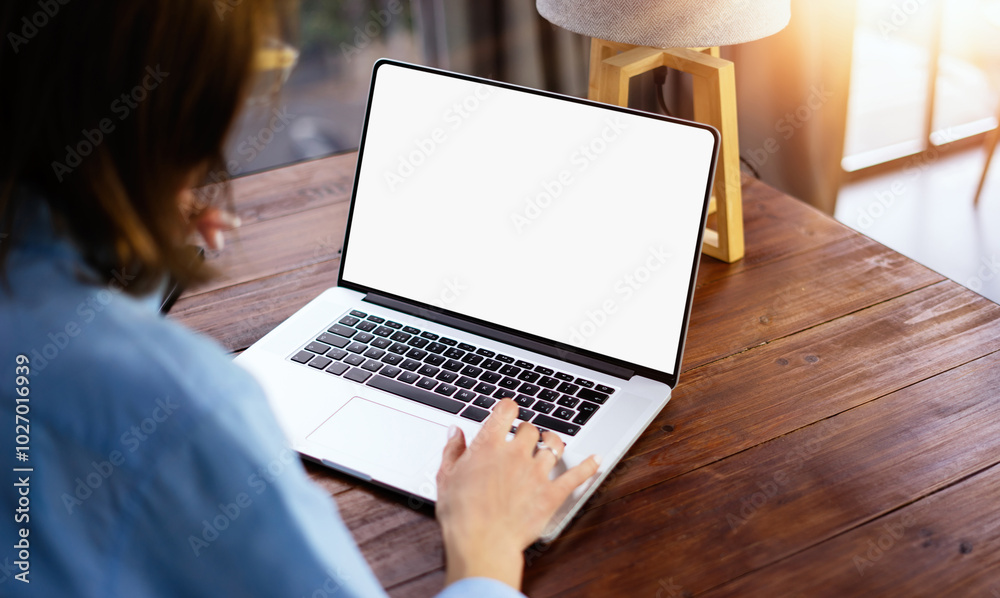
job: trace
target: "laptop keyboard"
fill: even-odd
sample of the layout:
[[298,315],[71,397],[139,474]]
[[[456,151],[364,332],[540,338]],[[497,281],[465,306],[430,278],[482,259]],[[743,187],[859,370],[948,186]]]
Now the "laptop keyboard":
[[483,421],[501,398],[511,398],[520,406],[518,419],[570,436],[575,436],[617,389],[457,340],[353,309],[337,322],[323,331],[291,357],[292,361],[479,422]]

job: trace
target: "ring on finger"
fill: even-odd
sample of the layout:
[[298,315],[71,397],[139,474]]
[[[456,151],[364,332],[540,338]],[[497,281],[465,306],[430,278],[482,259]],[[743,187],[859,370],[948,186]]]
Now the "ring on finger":
[[549,450],[558,462],[560,460],[561,456],[557,449],[547,445],[544,441],[542,441],[537,443],[536,448],[536,454],[544,450]]

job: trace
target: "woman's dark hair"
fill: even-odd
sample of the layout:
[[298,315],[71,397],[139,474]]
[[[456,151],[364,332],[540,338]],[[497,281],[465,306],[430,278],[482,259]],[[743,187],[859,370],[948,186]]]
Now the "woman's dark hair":
[[186,283],[201,278],[199,268],[182,249],[189,226],[177,203],[181,190],[222,169],[224,139],[253,81],[255,55],[270,36],[278,35],[291,8],[280,0],[4,0],[0,9],[0,77],[4,89],[0,96],[0,129],[5,135],[0,147],[0,231],[12,238],[0,238],[0,273],[17,230],[13,230],[21,189],[30,187],[47,200],[61,233],[71,236],[99,277],[110,278],[112,271],[125,269],[136,276],[125,291],[135,294],[150,291],[168,274]]

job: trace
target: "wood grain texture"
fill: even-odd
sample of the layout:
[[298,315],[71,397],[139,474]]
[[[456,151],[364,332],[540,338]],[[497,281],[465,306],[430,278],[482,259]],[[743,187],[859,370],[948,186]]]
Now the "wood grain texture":
[[[576,595],[590,595],[636,595],[655,592],[660,579],[673,579],[673,583],[696,594],[773,563],[901,507],[1000,462],[1000,354],[994,354],[774,440],[585,513],[527,575],[526,589],[531,596]],[[580,545],[601,546],[602,566],[592,567],[592,555],[578,549]],[[822,570],[827,564],[815,561],[810,568]],[[979,513],[995,521],[995,514]]]
[[[999,517],[995,503],[1000,481],[1000,307],[758,182],[750,181],[743,187],[747,257],[733,265],[702,257],[681,383],[671,401],[560,539],[527,552],[526,589],[531,596],[844,595],[981,595],[1000,594],[1000,580],[982,571],[997,567]],[[234,182],[235,204],[245,224],[221,256],[212,256],[223,276],[182,296],[170,317],[217,339],[231,351],[240,352],[335,282],[356,157],[346,154],[242,178]],[[337,500],[342,516],[379,579],[394,597],[434,595],[444,582],[442,540],[431,509],[408,504],[408,499],[309,463],[308,475]],[[915,523],[861,576],[851,558],[911,510]]]

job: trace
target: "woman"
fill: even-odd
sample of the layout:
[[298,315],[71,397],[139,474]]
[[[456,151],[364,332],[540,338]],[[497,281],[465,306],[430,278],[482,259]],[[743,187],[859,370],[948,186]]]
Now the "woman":
[[[0,303],[3,431],[26,426],[5,454],[19,458],[2,495],[4,516],[0,528],[9,559],[3,594],[49,596],[382,596],[382,591],[326,494],[308,482],[300,463],[285,446],[259,387],[212,343],[157,315],[165,280],[198,281],[205,275],[181,248],[194,229],[213,244],[229,221],[217,207],[195,211],[190,189],[220,167],[224,137],[252,85],[254,55],[285,26],[294,8],[273,0],[124,0],[89,3],[67,0],[6,0],[0,11],[4,43],[0,51],[0,120],[6,139],[0,151]],[[441,595],[519,596],[524,551],[570,492],[597,471],[596,457],[549,482],[557,454],[535,450],[538,430],[524,423],[511,442],[505,436],[518,410],[505,400],[468,447],[461,431],[453,427],[438,477],[437,513],[446,547],[447,586]],[[564,445],[549,432],[543,440],[558,453]]]

